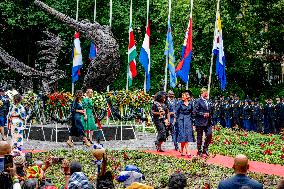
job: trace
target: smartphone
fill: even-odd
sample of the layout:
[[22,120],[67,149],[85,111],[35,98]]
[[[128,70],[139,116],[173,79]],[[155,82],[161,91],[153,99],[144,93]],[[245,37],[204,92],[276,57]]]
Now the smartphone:
[[0,157],[0,171],[4,171],[4,158],[2,157]]
[[52,157],[52,162],[55,164],[62,164],[62,161],[65,159],[61,157],[54,157],[53,159]]
[[32,160],[33,155],[32,152],[29,152],[25,154],[25,158],[28,165],[29,166],[31,166],[33,163],[33,158]]
[[4,155],[4,170],[5,172],[9,172],[10,170],[8,169],[13,168],[13,156],[11,155]]

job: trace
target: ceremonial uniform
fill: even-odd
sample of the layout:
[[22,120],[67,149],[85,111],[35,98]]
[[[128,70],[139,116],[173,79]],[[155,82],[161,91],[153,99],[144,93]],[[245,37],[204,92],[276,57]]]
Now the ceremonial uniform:
[[231,105],[228,99],[223,107],[225,108],[223,108],[224,112],[225,121],[226,125],[226,128],[231,128],[232,124],[232,119],[233,109],[232,105],[233,107],[232,103]]
[[213,122],[214,125],[221,124],[221,106],[219,102],[218,101],[214,103],[212,108],[213,116],[212,114]]
[[3,136],[5,132],[4,129],[7,122],[7,116],[9,109],[10,104],[9,101],[9,97],[5,95],[1,95],[0,98],[0,134],[2,134],[2,139],[6,138],[7,137]]
[[270,103],[271,104],[267,103],[264,108],[264,133],[267,134],[273,132],[271,133],[275,133],[276,132],[274,120],[275,118],[274,105]]
[[240,110],[241,104],[239,100],[235,101],[234,101],[233,105],[232,109],[233,108],[232,112],[233,114],[233,126],[234,126],[238,125],[236,126],[241,127],[240,121],[240,117],[241,113]]
[[280,102],[277,103],[275,107],[275,113],[276,119],[275,124],[276,132],[279,133],[282,127],[283,129],[284,127],[284,103],[280,101]]
[[177,136],[177,134],[176,125],[174,124],[175,114],[175,109],[177,105],[177,101],[174,97],[173,99],[168,98],[168,103],[167,103],[168,105],[169,113],[174,113],[174,114],[170,115],[170,120],[171,134],[174,145],[176,150],[178,149]]
[[255,103],[252,107],[252,130],[258,132],[262,132],[263,130],[263,117],[262,108],[256,101]]
[[247,104],[248,102],[247,100],[246,103],[242,108],[242,112],[243,124],[243,129],[249,131],[251,130],[251,124],[250,126],[251,118],[251,108],[249,104]]

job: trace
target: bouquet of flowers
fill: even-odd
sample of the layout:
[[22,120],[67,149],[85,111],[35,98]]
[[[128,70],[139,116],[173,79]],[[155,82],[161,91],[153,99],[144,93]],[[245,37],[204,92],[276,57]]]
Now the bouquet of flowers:
[[33,108],[37,100],[37,94],[33,93],[32,91],[28,91],[26,94],[25,93],[22,101],[22,105],[23,103],[24,107],[29,108]]
[[65,119],[68,117],[71,112],[71,104],[73,100],[73,97],[70,92],[56,92],[49,95],[48,96],[47,107],[47,111],[50,112],[52,118],[56,120],[61,119],[59,120]]
[[94,109],[97,110],[104,109],[106,107],[107,103],[105,95],[97,92],[98,91],[94,91],[93,93],[93,97],[91,99],[93,103]]

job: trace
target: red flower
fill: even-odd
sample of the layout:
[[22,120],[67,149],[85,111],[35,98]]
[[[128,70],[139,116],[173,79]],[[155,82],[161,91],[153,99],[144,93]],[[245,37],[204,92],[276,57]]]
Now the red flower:
[[283,142],[284,140],[284,135],[282,138]]
[[264,148],[265,146],[264,142],[263,144],[262,142],[260,145],[261,148]]
[[230,145],[230,141],[227,139],[225,139],[224,144],[226,145]]
[[282,154],[281,156],[281,160],[282,158],[284,161],[284,154]]
[[284,147],[282,150],[283,154],[284,152]]
[[53,96],[54,95],[50,96],[50,99],[53,101],[55,101],[55,97]]
[[215,126],[215,130],[217,131],[221,130],[221,128],[217,126]]
[[274,138],[267,144],[269,145],[273,145],[275,140],[275,138]]
[[249,143],[247,141],[245,142],[240,143],[243,145],[247,145]]
[[125,160],[129,159],[129,157],[125,151],[123,157]]
[[243,136],[247,137],[248,135],[248,133],[244,133]]
[[263,153],[266,155],[272,155],[272,151],[269,149],[265,150]]

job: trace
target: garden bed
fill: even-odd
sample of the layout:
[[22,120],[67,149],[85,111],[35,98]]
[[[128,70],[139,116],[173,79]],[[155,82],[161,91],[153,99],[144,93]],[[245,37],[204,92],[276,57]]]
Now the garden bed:
[[[168,157],[150,154],[138,151],[130,151],[127,150],[123,151],[108,151],[108,169],[113,171],[114,175],[118,175],[119,173],[126,165],[131,164],[138,166],[145,175],[145,183],[156,188],[165,188],[167,184],[170,175],[175,172],[182,172],[187,175],[188,181],[188,188],[201,188],[206,183],[210,183],[211,188],[216,188],[219,181],[224,179],[233,175],[233,170],[231,169],[213,165],[207,165],[203,160],[197,159],[190,161]],[[93,159],[91,155],[88,151],[78,150],[74,150],[70,151],[66,150],[59,150],[36,154],[35,157],[39,159],[43,159],[47,156],[51,155],[59,157],[64,157],[69,160],[76,160],[83,164],[83,168],[88,177],[94,180],[97,169],[93,162]],[[249,173],[250,177],[254,178],[264,184],[265,188],[275,188],[281,177],[254,173]],[[58,186],[64,184],[64,174],[60,170],[60,166],[56,165],[50,168],[46,173],[47,178],[52,178],[53,183]],[[116,188],[122,188],[122,184],[115,182]]]
[[221,128],[223,127],[216,126],[213,134],[213,138],[212,143],[210,146],[210,154],[218,154],[233,157],[238,154],[245,154],[250,160],[263,162],[267,163],[284,165],[284,132],[277,135],[270,134],[268,135],[252,132],[248,132],[236,130],[227,129]]

